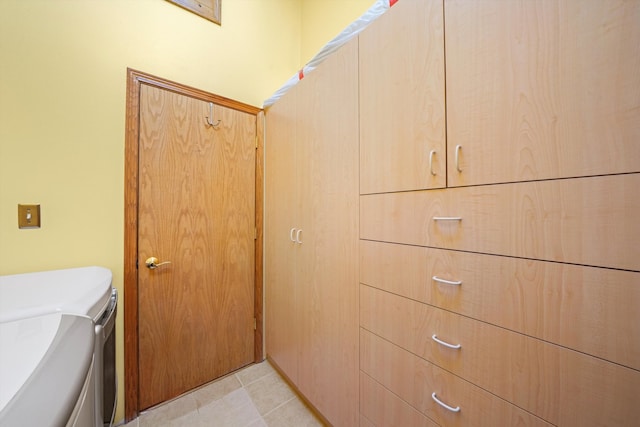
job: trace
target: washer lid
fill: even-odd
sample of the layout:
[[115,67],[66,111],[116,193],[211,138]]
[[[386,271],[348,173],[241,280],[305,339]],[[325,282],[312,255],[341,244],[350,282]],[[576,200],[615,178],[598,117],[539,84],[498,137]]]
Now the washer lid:
[[67,423],[82,392],[83,387],[92,367],[95,335],[92,320],[86,317],[58,314],[45,315],[0,324],[0,405],[0,425],[59,426]]
[[0,276],[0,322],[4,322],[58,312],[88,316],[96,321],[108,305],[111,294],[112,272],[108,269],[96,266]]

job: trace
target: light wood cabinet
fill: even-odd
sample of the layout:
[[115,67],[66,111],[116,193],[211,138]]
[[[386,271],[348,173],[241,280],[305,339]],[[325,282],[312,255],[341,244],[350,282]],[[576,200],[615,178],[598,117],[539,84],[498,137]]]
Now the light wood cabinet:
[[629,367],[640,370],[640,273],[634,272],[466,252],[362,240],[360,244],[360,279],[363,284],[456,313],[589,354]]
[[640,197],[636,196],[640,183],[640,173],[564,180],[537,181],[508,184],[371,195],[361,196],[361,238],[365,239],[401,243],[578,264],[640,271],[640,258],[637,254],[637,243],[640,239],[640,222],[636,220],[640,207]]
[[370,376],[363,372],[360,372],[360,409],[363,419],[360,424],[360,427],[394,425],[401,426],[424,427],[437,427],[438,425],[387,389]]
[[[640,172],[640,1],[599,1],[563,0],[552,1],[446,0],[444,4],[446,51],[446,75],[448,186],[458,186],[633,172]],[[456,151],[459,169],[455,165]]]
[[[640,2],[619,0],[548,0],[544,1],[402,0],[306,77],[266,112],[266,197],[265,222],[266,344],[268,356],[328,421],[337,426],[521,425],[534,426],[633,425],[640,416],[636,402],[640,389],[640,271],[637,243],[640,239],[640,143]],[[433,335],[447,343],[463,345],[455,350],[431,339]]]
[[640,66],[636,58],[640,57],[640,4],[634,2],[561,0],[538,2],[471,1],[463,0],[431,1],[404,0],[399,2],[360,35],[360,86],[361,194],[375,193],[635,172],[640,172]]
[[[442,21],[436,19],[438,4],[402,0],[361,35],[360,50],[360,268],[360,325],[361,413],[363,426],[424,425],[432,421],[440,425],[637,425],[640,379],[640,260],[638,256],[640,197],[640,70],[640,2],[609,0],[488,1],[452,0],[443,1]],[[438,101],[446,113],[446,155],[424,148],[420,114],[429,109],[438,117]],[[446,97],[424,96],[440,83],[437,41],[442,27]],[[392,117],[396,126],[386,127],[379,117]],[[425,19],[432,23],[431,28],[419,27]],[[432,392],[450,407],[438,404]]]
[[[625,385],[631,390],[640,388],[640,372],[552,344],[386,292],[361,285],[361,327],[454,374],[556,425],[563,419],[565,423],[577,412],[584,419],[619,420],[623,423],[640,418],[640,408],[634,404],[636,395],[618,395],[616,399],[610,399]],[[572,399],[569,394],[582,383],[587,371],[592,388],[591,392],[597,399],[598,404],[586,399]],[[620,380],[611,382],[611,376]]]
[[295,241],[296,226],[299,222],[299,204],[300,194],[298,172],[296,134],[298,91],[291,90],[269,109],[266,116],[265,169],[265,253],[265,305],[266,343],[268,354],[287,375],[292,382],[298,383],[298,361],[299,311],[299,306],[296,302],[301,296],[296,285],[299,248]]
[[266,162],[265,166],[266,200],[265,252],[266,334],[266,353],[314,407],[334,426],[352,426],[358,423],[358,314],[357,310],[358,262],[358,167],[357,38],[328,58],[266,112]]
[[359,53],[360,121],[360,190],[362,194],[445,187],[446,181],[444,86],[444,53],[442,0],[401,0],[360,34]]
[[[447,371],[364,329],[360,329],[361,349],[360,368],[365,373],[439,425],[454,426],[547,426],[551,424]],[[434,392],[436,399],[452,408],[448,409],[439,404],[433,397]],[[386,425],[399,425],[393,422]]]

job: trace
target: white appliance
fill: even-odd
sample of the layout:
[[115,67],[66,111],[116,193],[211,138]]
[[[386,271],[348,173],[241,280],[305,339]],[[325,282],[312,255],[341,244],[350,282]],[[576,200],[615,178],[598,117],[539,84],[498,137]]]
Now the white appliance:
[[117,395],[117,379],[115,371],[115,320],[117,308],[117,292],[112,286],[112,272],[104,267],[91,266],[79,268],[0,276],[0,324],[55,313],[89,317],[93,322],[93,342],[94,348],[93,376],[94,392],[86,398],[95,403],[94,413],[95,423],[91,424],[100,427],[113,425]]
[[0,323],[0,425],[32,427],[53,426],[82,427],[91,426],[95,421],[95,406],[93,399],[95,388],[93,362],[94,342],[93,323],[90,318],[56,313]]

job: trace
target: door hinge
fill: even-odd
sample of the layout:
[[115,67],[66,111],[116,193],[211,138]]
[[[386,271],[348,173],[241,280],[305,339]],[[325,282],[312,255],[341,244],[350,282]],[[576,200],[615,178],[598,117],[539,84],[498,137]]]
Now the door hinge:
[[258,319],[254,318],[254,330],[257,330],[257,320]]
[[257,231],[257,227],[255,227],[254,230],[254,240],[257,240],[258,233]]
[[255,147],[257,151],[258,148],[258,137],[256,134],[255,139]]

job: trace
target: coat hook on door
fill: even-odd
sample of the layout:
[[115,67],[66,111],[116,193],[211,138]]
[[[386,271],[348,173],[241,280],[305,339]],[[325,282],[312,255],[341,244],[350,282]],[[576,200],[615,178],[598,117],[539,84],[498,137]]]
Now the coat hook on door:
[[218,126],[221,122],[221,120],[216,120],[218,121],[214,123],[213,120],[213,103],[209,103],[209,116],[206,117],[206,123],[210,126],[214,126],[212,127]]

